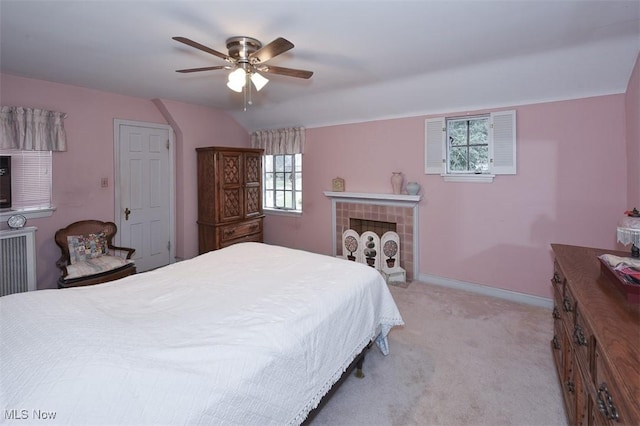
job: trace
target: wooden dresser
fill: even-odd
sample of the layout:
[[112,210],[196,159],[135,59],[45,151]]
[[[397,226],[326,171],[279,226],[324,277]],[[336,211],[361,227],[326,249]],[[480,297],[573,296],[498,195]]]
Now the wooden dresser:
[[562,390],[569,423],[584,425],[640,425],[640,309],[638,305],[628,302],[626,296],[614,285],[613,278],[602,271],[598,255],[608,253],[626,257],[629,253],[566,245],[552,244],[555,260],[552,282],[554,290],[554,335],[551,346]]
[[198,233],[200,254],[237,243],[250,241],[263,242],[262,176],[262,150],[224,147],[197,148],[198,204]]

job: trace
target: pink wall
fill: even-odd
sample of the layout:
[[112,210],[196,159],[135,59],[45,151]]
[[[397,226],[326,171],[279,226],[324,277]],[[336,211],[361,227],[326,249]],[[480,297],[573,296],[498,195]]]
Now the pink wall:
[[269,242],[331,254],[330,200],[322,194],[331,187],[331,179],[337,176],[345,178],[347,191],[391,193],[390,179],[391,171],[403,171],[406,181],[415,180],[422,185],[423,200],[420,204],[420,273],[491,286],[543,297],[551,297],[549,279],[552,268],[550,242],[616,248],[615,224],[626,207],[625,103],[623,94],[578,100],[517,107],[518,153],[518,174],[514,176],[498,176],[492,184],[442,182],[442,177],[423,174],[424,140],[424,117],[417,117],[320,128],[308,129],[303,166],[304,171],[303,216],[298,218],[271,216],[266,219],[265,240]]
[[[331,240],[331,203],[322,193],[331,189],[331,180],[338,176],[345,178],[345,191],[362,192],[392,192],[389,179],[393,171],[403,171],[410,180],[419,180],[423,175],[421,161],[411,161],[422,156],[422,147],[415,142],[422,140],[424,121],[410,118],[307,129],[305,149],[303,157],[303,216],[296,218],[268,215],[265,221],[265,240],[270,243],[294,247],[327,254],[332,253]],[[417,145],[419,152],[412,152]]]
[[626,130],[627,152],[627,160],[628,174],[627,178],[628,186],[627,204],[630,209],[635,207],[640,209],[640,106],[640,56],[639,54],[627,88],[626,97]]
[[[265,242],[331,254],[331,202],[322,193],[330,188],[332,178],[340,176],[346,179],[347,191],[391,193],[389,178],[392,171],[403,171],[406,180],[417,180],[422,186],[423,200],[420,205],[420,272],[550,298],[551,242],[624,249],[615,244],[615,224],[630,202],[639,200],[638,165],[638,126],[639,73],[637,64],[626,94],[518,107],[518,176],[498,176],[493,184],[445,183],[440,177],[423,175],[424,116],[308,129],[304,165],[304,213],[301,217],[267,216],[265,230]],[[0,74],[1,103],[50,109],[67,112],[68,152],[53,154],[54,175],[53,200],[58,209],[50,218],[29,220],[29,225],[37,225],[38,288],[54,287],[58,274],[54,264],[60,253],[52,240],[55,230],[73,221],[88,218],[113,220],[114,193],[113,188],[113,118],[171,124],[176,132],[176,170],[177,256],[187,258],[197,255],[195,147],[212,145],[247,146],[250,136],[230,117],[214,109],[167,100],[148,100]],[[109,177],[110,188],[100,189],[100,177]]]
[[[58,208],[51,217],[29,220],[28,225],[39,227],[36,235],[38,288],[55,288],[59,272],[54,263],[61,254],[53,240],[54,231],[75,221],[85,219],[114,220],[114,147],[113,122],[115,118],[128,120],[177,125],[182,134],[181,143],[177,149],[176,170],[180,179],[176,191],[176,209],[180,216],[176,224],[176,238],[179,243],[181,257],[191,257],[197,254],[197,238],[194,233],[196,209],[195,158],[195,147],[218,143],[231,145],[248,144],[248,135],[233,119],[218,110],[166,101],[153,101],[72,86],[0,74],[0,104],[5,105],[20,106],[49,109],[69,113],[65,121],[68,143],[68,151],[53,154],[53,204]],[[101,188],[100,180],[103,176],[109,178],[109,188]]]
[[155,103],[172,126],[176,135],[176,163],[179,165],[176,170],[176,257],[184,259],[198,255],[197,212],[197,163],[195,147],[220,146],[248,147],[250,143],[249,134],[234,120],[227,114],[221,111],[197,105],[167,100],[156,100]]

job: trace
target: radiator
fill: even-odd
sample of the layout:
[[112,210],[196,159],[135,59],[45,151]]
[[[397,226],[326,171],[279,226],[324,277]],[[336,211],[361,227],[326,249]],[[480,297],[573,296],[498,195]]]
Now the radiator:
[[36,271],[35,238],[36,227],[27,227],[17,230],[12,230],[0,231],[0,258],[2,267],[0,271],[0,296],[27,291],[32,291],[36,289]]

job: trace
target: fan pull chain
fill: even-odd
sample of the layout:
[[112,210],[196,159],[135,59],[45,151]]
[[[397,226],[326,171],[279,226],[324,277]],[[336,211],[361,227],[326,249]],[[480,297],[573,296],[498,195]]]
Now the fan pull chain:
[[244,103],[243,111],[245,111],[246,113],[248,101],[247,100],[247,90],[250,90],[247,87],[248,77],[247,79],[247,75],[245,72],[245,84],[243,88],[243,105]]
[[245,87],[249,88],[248,89],[248,105],[252,106],[252,83],[250,78],[250,74],[248,71],[246,74],[246,83]]

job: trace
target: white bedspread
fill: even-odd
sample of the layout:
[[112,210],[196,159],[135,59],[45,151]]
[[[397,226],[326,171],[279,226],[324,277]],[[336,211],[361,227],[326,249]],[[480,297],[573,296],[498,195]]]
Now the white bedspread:
[[0,297],[0,422],[44,424],[38,416],[56,417],[44,423],[67,424],[137,424],[278,425],[301,423],[361,350],[376,336],[379,348],[386,352],[386,335],[392,326],[404,323],[381,275],[368,266],[332,257],[258,243],[242,243],[153,271],[131,276],[118,281],[90,287],[39,291]]

